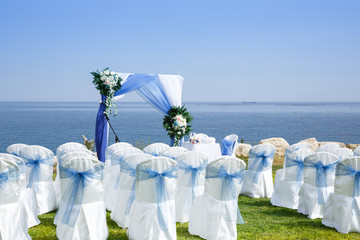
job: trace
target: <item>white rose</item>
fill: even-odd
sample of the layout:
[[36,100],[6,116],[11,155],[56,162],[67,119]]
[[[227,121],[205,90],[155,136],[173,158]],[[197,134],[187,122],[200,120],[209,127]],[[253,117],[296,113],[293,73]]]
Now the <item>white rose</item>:
[[100,72],[100,76],[103,76],[103,72]]
[[101,81],[104,81],[105,79],[104,75],[103,77],[102,75],[100,78]]
[[107,75],[111,74],[110,73],[109,69],[108,71],[107,69],[104,73]]

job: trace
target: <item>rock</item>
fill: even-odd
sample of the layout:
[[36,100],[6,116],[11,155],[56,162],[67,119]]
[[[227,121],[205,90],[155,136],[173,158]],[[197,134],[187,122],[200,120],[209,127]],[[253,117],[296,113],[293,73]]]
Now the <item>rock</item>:
[[348,148],[352,150],[353,150],[359,146],[360,146],[360,144],[346,144],[346,148]]
[[249,150],[250,150],[252,146],[250,144],[238,143],[237,145],[236,152],[235,150],[236,157],[241,158],[245,158],[249,156]]
[[288,142],[285,139],[281,138],[269,138],[260,141],[259,144],[263,144],[266,143],[271,144],[276,147],[275,157],[276,156],[283,157],[285,155],[285,151],[289,146]]
[[310,138],[303,140],[298,143],[306,143],[310,145],[311,149],[315,152],[317,149],[319,145],[317,140],[315,139],[317,138]]
[[347,146],[343,143],[339,142],[318,142],[318,146],[320,146],[330,143],[334,143],[338,144],[340,148],[344,148]]

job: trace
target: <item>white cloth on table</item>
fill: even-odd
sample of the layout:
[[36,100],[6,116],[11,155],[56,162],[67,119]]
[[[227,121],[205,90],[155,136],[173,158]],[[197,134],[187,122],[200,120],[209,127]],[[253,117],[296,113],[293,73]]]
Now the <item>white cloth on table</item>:
[[154,156],[159,156],[160,153],[170,148],[170,146],[164,143],[154,143],[147,146],[143,149],[143,152]]
[[124,228],[128,227],[130,219],[129,218],[130,208],[135,197],[135,186],[136,182],[135,173],[136,166],[141,163],[153,158],[153,156],[149,154],[139,153],[130,156],[124,159],[120,166],[120,174],[117,195],[115,199],[115,204],[110,216],[113,221],[117,223],[117,225]]
[[186,148],[177,146],[173,146],[159,153],[159,156],[163,156],[168,157],[174,159],[175,159],[183,154],[188,152],[188,150]]
[[303,182],[303,163],[305,158],[315,153],[309,149],[301,149],[296,151],[295,151],[288,155],[286,161],[286,168],[277,170],[278,171],[284,171],[284,179],[280,180],[275,178],[274,191],[271,197],[271,201],[272,205],[294,209],[297,209],[299,204],[299,193],[301,186]]
[[273,192],[274,186],[273,188],[272,168],[273,160],[276,148],[270,144],[260,144],[255,146],[250,149],[249,154],[248,168],[245,172],[244,181],[241,192],[243,194],[249,196],[253,198],[260,198],[264,197],[266,198],[270,198]]
[[300,190],[299,195],[299,203],[298,212],[308,216],[308,218],[313,219],[318,218],[322,218],[325,204],[328,198],[329,194],[334,191],[335,169],[336,165],[338,162],[338,157],[332,153],[326,152],[316,152],[316,153],[305,158],[304,163],[304,182]]
[[192,151],[183,154],[175,159],[179,163],[178,176],[177,187],[175,200],[176,212],[176,222],[188,222],[190,215],[192,211],[193,203],[193,199],[203,194],[204,190],[205,172],[208,161],[208,156],[200,152]]
[[189,233],[207,239],[237,239],[237,230],[236,225],[243,222],[240,212],[238,210],[238,196],[240,192],[243,175],[244,170],[246,166],[245,162],[240,159],[229,157],[224,157],[209,164],[206,169],[205,189],[204,194],[196,198],[194,201],[193,209],[189,219]]
[[112,211],[113,211],[116,202],[116,198],[118,191],[118,187],[115,185],[118,184],[120,173],[120,165],[121,163],[125,158],[135,154],[142,153],[143,153],[141,150],[133,147],[131,148],[122,148],[109,152],[108,153],[108,160],[104,164],[108,165],[106,175],[104,177],[106,176],[106,181],[104,181],[105,187],[105,205],[107,210]]
[[18,165],[12,161],[6,159],[0,156],[0,239],[31,239],[28,233],[28,223],[27,216],[25,208],[20,200],[21,183],[20,182],[20,171]]
[[0,152],[0,157],[1,159],[5,159],[14,163],[19,167],[19,174],[20,196],[20,200],[24,206],[26,211],[27,216],[28,226],[30,228],[40,223],[40,221],[37,216],[38,212],[38,210],[34,193],[28,188],[26,188],[26,187],[25,164],[21,158],[11,154],[1,153]]
[[177,172],[178,164],[172,159],[165,157],[157,157],[137,165],[136,170],[136,184],[135,199],[130,210],[130,220],[127,233],[129,239],[147,239],[151,240],[160,239],[176,239],[175,205],[175,197],[177,182]]
[[189,142],[184,142],[182,146],[190,151],[194,151],[201,152],[207,155],[208,157],[208,161],[209,163],[222,157],[221,153],[220,144],[218,143],[205,143],[193,144]]
[[7,147],[6,152],[7,152],[16,156],[19,156],[19,152],[23,147],[28,146],[28,145],[20,143],[16,143],[18,144],[13,144]]
[[354,152],[350,149],[346,148],[338,148],[334,154],[339,158],[339,161],[341,161],[347,158],[354,156]]
[[58,204],[57,199],[54,183],[52,179],[53,175],[54,155],[52,151],[46,148],[41,146],[32,145],[24,147],[20,150],[19,155],[25,163],[26,182],[27,188],[31,189],[35,196],[38,210],[38,215],[42,214],[47,213],[56,209]]
[[319,146],[317,150],[315,151],[318,152],[327,152],[331,153],[336,154],[338,148],[340,148],[340,146],[336,143],[329,143]]
[[360,232],[360,190],[360,156],[356,157],[351,157],[345,159],[337,165],[336,170],[334,193],[330,194],[325,206],[322,222],[325,226],[334,227],[339,232],[343,233],[354,232]]
[[56,234],[58,238],[66,240],[70,239],[74,240],[76,239],[105,240],[108,236],[108,231],[106,219],[106,211],[104,201],[103,170],[103,164],[93,157],[74,157],[63,161],[60,169],[61,187],[63,194],[60,202],[58,211],[53,222],[56,222]]

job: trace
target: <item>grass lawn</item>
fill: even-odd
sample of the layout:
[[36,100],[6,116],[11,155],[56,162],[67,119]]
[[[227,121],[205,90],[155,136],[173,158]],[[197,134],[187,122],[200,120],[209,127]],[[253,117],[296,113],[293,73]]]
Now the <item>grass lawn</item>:
[[[295,210],[272,206],[269,199],[255,199],[245,196],[239,195],[239,209],[246,224],[237,226],[238,232],[238,239],[360,239],[360,233],[339,234],[335,229],[322,225],[321,219],[311,220],[306,216],[299,213]],[[53,222],[55,212],[38,216],[42,224],[29,229],[29,233],[33,239],[56,239],[56,228]],[[126,231],[118,227],[110,218],[110,214],[108,211],[107,216],[107,222],[109,230],[109,239],[127,239],[126,235]],[[183,223],[181,224],[177,223],[177,239],[202,239],[198,237],[190,235],[187,230],[188,225]],[[283,167],[281,161],[274,161],[273,176],[276,170]]]

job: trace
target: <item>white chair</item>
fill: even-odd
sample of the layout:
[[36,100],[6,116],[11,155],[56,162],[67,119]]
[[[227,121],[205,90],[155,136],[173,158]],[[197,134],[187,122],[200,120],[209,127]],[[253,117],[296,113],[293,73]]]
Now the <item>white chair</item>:
[[103,164],[92,157],[76,157],[65,160],[62,162],[60,170],[61,186],[63,194],[59,206],[59,208],[54,220],[56,224],[56,234],[59,240],[78,239],[105,240],[108,236],[108,230],[106,220],[106,211],[104,201],[103,170]]
[[135,170],[137,165],[148,160],[152,159],[154,156],[147,154],[142,153],[138,153],[128,157],[124,159],[120,165],[120,173],[118,190],[117,195],[115,199],[115,204],[110,216],[113,221],[117,223],[117,225],[123,228],[128,227],[129,223],[129,218],[130,208],[135,198],[135,183],[136,185]]
[[169,148],[170,148],[170,146],[166,144],[162,143],[154,143],[147,146],[143,149],[143,152],[154,156],[159,156],[159,154]]
[[354,232],[360,232],[360,161],[360,156],[345,159],[337,165],[336,169],[335,186],[334,193],[330,194],[325,206],[322,222],[325,226],[334,227],[339,232],[343,233]]
[[298,212],[308,216],[308,218],[313,219],[318,218],[322,218],[325,204],[327,200],[330,193],[334,191],[335,169],[336,165],[338,162],[338,157],[332,153],[326,152],[318,152],[305,158],[304,163],[304,182],[300,190],[299,195],[299,203]]
[[338,148],[335,153],[335,154],[339,159],[339,161],[343,161],[341,160],[354,156],[354,152],[350,149],[346,148]]
[[224,156],[231,156],[235,157],[235,152],[237,144],[238,138],[239,137],[235,134],[232,134],[227,136],[222,140],[221,145],[221,154]]
[[17,164],[4,158],[0,157],[0,239],[31,239],[28,233],[27,216],[26,211],[19,197],[20,197],[21,186],[20,179],[20,173],[19,168]]
[[57,209],[57,201],[55,188],[54,183],[52,179],[53,175],[54,155],[52,151],[46,148],[41,146],[32,145],[24,147],[20,150],[19,155],[25,163],[26,180],[27,188],[31,189],[35,195],[37,207],[38,207],[38,215],[40,215]]
[[24,206],[26,211],[28,224],[27,224],[29,228],[39,224],[41,222],[40,221],[37,216],[38,212],[35,195],[34,194],[31,189],[27,188],[26,189],[26,184],[25,165],[22,159],[12,154],[2,153],[0,153],[0,158],[15,163],[19,168],[19,173],[20,195],[20,201]]
[[245,162],[240,159],[231,157],[223,157],[208,164],[206,168],[206,174],[204,194],[196,198],[194,201],[193,209],[189,219],[188,229],[190,234],[197,235],[206,239],[237,239],[237,224],[243,224],[244,222],[241,216],[238,206],[238,195],[240,193],[244,170],[246,166]]
[[245,172],[244,181],[241,192],[243,194],[249,196],[253,198],[260,198],[264,197],[266,198],[270,198],[273,192],[272,166],[274,156],[276,148],[270,144],[260,144],[255,146],[250,149],[249,154],[248,168]]
[[114,207],[116,203],[116,198],[118,191],[119,187],[120,166],[122,162],[125,158],[135,154],[143,153],[140,149],[134,148],[123,148],[112,152],[108,155],[108,157],[110,161],[107,179],[107,181],[103,183],[105,184],[106,182],[105,191],[105,205],[107,210],[112,211],[113,211]]
[[[280,169],[277,171],[284,170],[285,175],[283,180],[278,180],[274,185],[274,191],[271,197],[271,201],[272,205],[294,209],[298,209],[299,201],[299,193],[301,186],[303,182],[303,165],[304,159],[315,153],[310,149],[301,149],[296,151],[295,151],[288,155],[286,161],[287,161],[285,169]],[[274,180],[277,181],[277,179]]]
[[330,143],[326,144],[319,146],[317,150],[315,151],[318,152],[327,152],[331,153],[336,154],[338,148],[340,148],[340,146],[338,144],[334,143]]
[[193,203],[193,199],[203,194],[204,190],[205,172],[206,166],[208,162],[208,156],[200,152],[192,151],[183,154],[175,159],[179,165],[177,186],[175,202],[176,212],[176,222],[188,222],[190,215],[192,211]]
[[358,146],[358,147],[354,149],[354,155],[356,156],[360,156],[360,146]]
[[183,154],[188,152],[188,150],[186,148],[177,146],[173,146],[175,147],[171,147],[159,153],[158,155],[161,156],[169,157],[170,158],[175,159]]
[[19,153],[20,149],[26,146],[29,146],[25,144],[17,143],[19,144],[13,144],[7,147],[6,152],[7,152],[16,156],[19,156]]
[[129,239],[147,239],[151,240],[164,239],[176,239],[175,205],[175,196],[177,181],[177,174],[178,164],[172,159],[165,157],[157,157],[137,165],[136,170],[136,182],[135,199],[130,210],[130,220],[127,232]]

